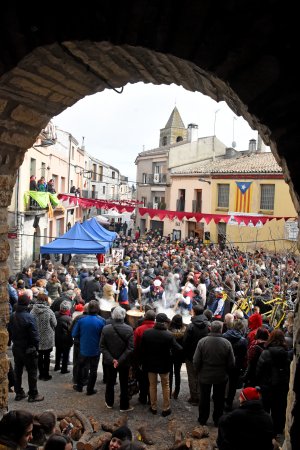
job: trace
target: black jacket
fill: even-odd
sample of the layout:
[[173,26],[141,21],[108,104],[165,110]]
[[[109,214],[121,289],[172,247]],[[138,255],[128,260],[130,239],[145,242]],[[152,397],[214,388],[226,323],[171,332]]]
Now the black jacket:
[[263,408],[261,401],[246,401],[238,408],[229,414],[222,416],[219,422],[217,444],[219,450],[273,450],[272,440],[275,436],[274,435],[272,418]]
[[56,324],[55,331],[55,345],[56,347],[67,348],[65,349],[72,347],[73,344],[73,340],[71,334],[72,318],[69,316],[56,311],[57,326]]
[[256,375],[259,386],[265,385],[270,387],[281,386],[287,386],[289,382],[290,370],[290,358],[289,353],[284,347],[280,346],[270,346],[266,349],[262,351],[257,364]]
[[143,370],[147,372],[160,373],[169,373],[172,363],[172,354],[180,353],[182,351],[182,347],[177,342],[172,333],[168,331],[163,323],[156,323],[153,328],[145,330],[142,337],[141,344],[141,353]]
[[114,320],[113,324],[105,325],[102,330],[100,342],[100,349],[103,356],[103,364],[107,365],[111,365],[114,359],[118,360],[119,365],[130,366],[131,362],[131,358],[133,353],[134,347],[134,343],[133,330],[131,326],[125,324],[123,320]]
[[13,343],[13,348],[17,348],[22,350],[25,352],[29,347],[33,347],[38,351],[39,343],[39,336],[35,317],[31,314],[27,306],[17,305],[16,312],[12,314],[9,325],[10,336]]
[[183,338],[183,348],[184,358],[190,361],[193,361],[193,357],[198,343],[200,339],[207,336],[209,332],[209,327],[208,329],[209,323],[207,317],[202,314],[192,317],[191,321],[192,323],[188,325],[185,334]]

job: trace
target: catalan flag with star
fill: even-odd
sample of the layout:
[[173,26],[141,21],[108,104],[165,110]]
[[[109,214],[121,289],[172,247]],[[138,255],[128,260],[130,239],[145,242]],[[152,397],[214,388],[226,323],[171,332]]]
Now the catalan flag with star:
[[252,190],[251,188],[252,182],[236,182],[237,187],[236,192],[235,212],[242,212],[249,213],[250,211],[251,198]]

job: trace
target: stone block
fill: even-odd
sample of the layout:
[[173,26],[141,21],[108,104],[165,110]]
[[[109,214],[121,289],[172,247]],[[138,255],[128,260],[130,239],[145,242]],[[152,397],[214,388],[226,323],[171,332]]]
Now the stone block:
[[0,358],[0,386],[7,378],[7,374],[9,370],[9,360],[7,356],[2,357],[4,358]]
[[7,100],[1,99],[0,100],[0,113],[2,113],[6,107],[6,106],[8,102]]
[[16,121],[34,127],[42,128],[47,122],[48,119],[38,111],[36,111],[23,105],[19,105],[12,111],[11,116],[11,118]]

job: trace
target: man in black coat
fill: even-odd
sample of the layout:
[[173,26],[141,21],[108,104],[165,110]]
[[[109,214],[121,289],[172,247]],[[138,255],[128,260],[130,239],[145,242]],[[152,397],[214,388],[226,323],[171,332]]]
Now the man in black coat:
[[228,414],[221,417],[219,422],[217,442],[218,448],[220,450],[273,450],[274,446],[274,434],[272,418],[263,408],[260,398],[260,393],[257,388],[249,387],[242,390],[240,396],[240,407]]
[[172,362],[171,352],[178,353],[182,351],[182,347],[177,343],[175,338],[166,326],[170,321],[166,314],[162,313],[156,315],[156,322],[153,328],[146,330],[143,334],[141,344],[142,367],[144,371],[148,372],[150,401],[151,405],[150,410],[153,414],[157,414],[157,376],[159,373],[161,382],[163,398],[163,405],[162,416],[165,417],[171,414],[170,399],[169,374]]
[[195,368],[193,364],[193,357],[198,343],[200,339],[207,336],[209,332],[209,323],[207,317],[203,313],[203,308],[199,305],[194,305],[192,309],[193,318],[191,318],[191,322],[187,327],[183,340],[183,352],[186,365],[190,395],[188,402],[196,406],[199,402],[199,390],[198,373]]
[[22,386],[22,378],[24,366],[26,368],[28,376],[28,384],[29,388],[28,397],[28,402],[35,402],[44,400],[44,397],[38,394],[37,385],[38,354],[39,342],[39,336],[35,317],[30,313],[29,306],[30,300],[28,296],[22,295],[19,299],[16,307],[16,311],[12,314],[9,325],[9,329],[12,342],[13,343],[12,350],[14,358],[14,364],[15,382],[14,387],[16,394],[15,400],[19,401],[27,397]]

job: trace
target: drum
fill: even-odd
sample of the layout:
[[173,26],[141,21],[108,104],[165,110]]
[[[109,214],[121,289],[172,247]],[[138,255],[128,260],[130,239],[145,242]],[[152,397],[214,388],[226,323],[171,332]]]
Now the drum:
[[111,317],[111,309],[100,309],[100,316],[104,318],[105,319],[107,319]]
[[140,318],[144,316],[144,311],[132,310],[128,310],[126,314],[127,319],[127,323],[132,326],[133,330],[134,329],[137,327],[138,321]]

